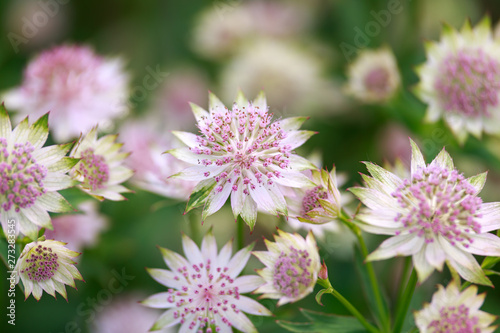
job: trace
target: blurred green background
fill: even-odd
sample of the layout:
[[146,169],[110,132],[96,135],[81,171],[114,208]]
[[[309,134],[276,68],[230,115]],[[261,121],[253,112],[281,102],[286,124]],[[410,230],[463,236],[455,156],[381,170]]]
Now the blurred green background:
[[[408,89],[418,81],[412,68],[426,60],[422,41],[438,39],[442,23],[447,22],[458,28],[469,18],[474,24],[487,13],[495,26],[500,14],[499,1],[448,0],[400,1],[402,9],[380,33],[369,39],[369,48],[390,45],[396,55],[403,81],[403,89],[394,101],[385,105],[364,105],[342,94],[341,88],[345,80],[345,70],[348,63],[339,46],[342,41],[353,45],[357,27],[364,28],[366,23],[374,20],[371,11],[377,12],[387,8],[389,2],[378,0],[335,1],[315,0],[306,2],[284,0],[271,2],[300,8],[307,15],[305,27],[284,26],[283,30],[298,31],[289,36],[285,33],[272,37],[271,44],[284,40],[315,61],[318,86],[297,87],[298,93],[307,94],[310,87],[314,93],[322,92],[312,101],[303,96],[278,96],[279,92],[304,83],[289,80],[268,82],[269,77],[252,84],[271,89],[270,101],[278,101],[271,106],[278,118],[298,114],[311,117],[304,127],[320,132],[297,151],[303,155],[318,151],[326,167],[336,166],[337,170],[346,174],[349,186],[359,184],[364,167],[359,161],[392,162],[397,155],[407,159],[409,150],[408,135],[420,143],[424,153],[429,160],[444,146],[451,152],[458,168],[469,176],[489,169],[488,180],[483,197],[483,201],[500,201],[500,140],[488,137],[481,141],[471,138],[461,148],[443,123],[422,124],[425,107]],[[147,67],[160,66],[162,70],[173,74],[185,69],[193,70],[203,78],[208,89],[220,96],[227,105],[232,104],[229,82],[240,82],[230,77],[242,52],[250,52],[258,36],[235,43],[225,54],[214,56],[197,45],[199,36],[201,16],[208,11],[217,12],[213,20],[227,21],[238,7],[255,1],[221,0],[157,1],[151,0],[78,0],[60,1],[57,13],[16,53],[7,35],[22,29],[23,19],[42,9],[39,1],[20,0],[12,1],[2,0],[0,4],[1,22],[0,29],[0,92],[20,84],[24,67],[31,58],[46,48],[64,43],[89,44],[100,54],[124,56],[133,79],[132,87],[141,86]],[[133,277],[121,291],[113,295],[109,301],[132,292],[148,295],[165,289],[146,274],[144,267],[165,268],[157,245],[181,252],[180,236],[181,230],[200,242],[200,236],[212,226],[220,246],[234,237],[235,225],[229,206],[207,219],[202,227],[195,227],[200,223],[199,210],[183,215],[184,203],[136,189],[136,194],[127,194],[128,201],[102,203],[99,210],[109,219],[109,227],[101,236],[98,244],[84,251],[77,266],[86,282],[77,282],[78,291],[68,287],[68,302],[45,295],[38,303],[32,296],[25,301],[19,288],[16,299],[16,327],[8,326],[5,314],[0,321],[0,332],[92,332],[93,317],[104,311],[101,304],[93,308],[92,301],[106,289],[117,271]],[[321,253],[327,262],[332,283],[369,317],[370,310],[363,294],[350,246],[334,235],[328,235],[320,243]],[[312,295],[297,303],[276,308],[276,302],[268,300],[262,302],[277,314],[275,318],[251,317],[260,332],[284,331],[273,320],[305,321],[298,309],[303,308],[332,313],[349,314],[341,305],[330,297],[324,297],[324,307],[317,305]],[[391,305],[394,300],[402,263],[399,258],[374,264]],[[246,242],[257,241],[256,248],[263,249],[262,236],[269,239],[277,226],[288,230],[285,221],[260,214],[256,229],[246,238]],[[417,289],[411,308],[420,309],[424,301],[429,301],[437,283],[446,284],[451,277],[446,273],[436,274]],[[156,109],[156,100],[161,98],[161,89],[149,92],[146,98],[131,97],[133,113],[139,116],[169,111]],[[500,315],[500,291],[481,287],[488,295],[482,310]],[[0,313],[4,314],[7,305],[7,275],[5,269],[0,269]],[[370,250],[375,248],[383,238],[373,237],[368,239]],[[239,68],[241,82],[252,72]],[[252,258],[247,274],[260,264]],[[500,277],[492,276],[493,284],[500,285]],[[269,51],[268,58],[278,56]],[[190,89],[183,92],[189,99]],[[411,318],[406,326],[407,331],[411,326]],[[72,191],[65,193],[72,200]],[[233,29],[239,29],[237,20]],[[114,130],[119,131],[119,121]]]

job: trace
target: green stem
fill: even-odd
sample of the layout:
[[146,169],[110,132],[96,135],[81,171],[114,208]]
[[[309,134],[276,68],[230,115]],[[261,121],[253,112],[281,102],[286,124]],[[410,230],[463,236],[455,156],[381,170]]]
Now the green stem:
[[238,251],[244,248],[245,244],[245,232],[244,228],[245,224],[243,220],[239,215],[236,222],[237,226],[236,238]]
[[329,293],[339,300],[344,306],[353,316],[357,318],[360,323],[370,332],[375,333],[379,333],[379,331],[372,325],[366,321],[366,320],[360,312],[346,299],[337,291],[332,287],[331,286],[329,287],[327,292]]
[[198,243],[201,241],[200,232],[200,220],[198,216],[193,212],[191,212],[189,216],[189,222],[191,233],[192,240]]
[[411,300],[418,280],[417,275],[415,269],[413,269],[408,282],[406,286],[405,290],[401,299],[401,303],[398,302],[397,306],[395,323],[394,324],[393,333],[400,333],[406,317]]
[[374,295],[381,322],[385,332],[390,332],[390,319],[386,308],[383,301],[379,285],[372,263],[366,260],[368,255],[368,251],[364,240],[362,236],[361,231],[357,225],[353,223],[347,213],[342,212],[340,217],[346,224],[349,228],[354,233],[358,240],[364,260],[370,282]]

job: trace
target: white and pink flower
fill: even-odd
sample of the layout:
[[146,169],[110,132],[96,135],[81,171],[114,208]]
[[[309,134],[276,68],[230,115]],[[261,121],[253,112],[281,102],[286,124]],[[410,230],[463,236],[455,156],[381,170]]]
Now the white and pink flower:
[[183,235],[182,241],[185,257],[164,248],[160,248],[164,259],[170,270],[156,269],[148,269],[149,274],[157,281],[169,288],[168,291],[153,295],[142,302],[145,306],[154,308],[167,309],[157,320],[151,330],[158,330],[180,324],[180,332],[231,332],[233,327],[243,332],[257,332],[255,327],[245,314],[264,316],[271,315],[270,311],[254,300],[241,294],[252,292],[264,283],[258,275],[238,276],[245,267],[250,257],[253,245],[247,246],[232,256],[232,243],[228,242],[218,254],[215,238],[210,231],[204,238],[200,249],[188,236]]
[[289,118],[273,122],[263,92],[253,102],[249,102],[240,91],[232,110],[225,107],[215,95],[210,94],[209,112],[193,104],[193,111],[197,120],[201,135],[184,132],[172,132],[188,147],[167,151],[172,155],[192,166],[172,176],[179,179],[191,180],[199,182],[190,197],[186,210],[203,205],[202,220],[218,211],[230,196],[234,217],[240,216],[252,229],[256,222],[258,209],[273,215],[288,215],[287,206],[279,186],[296,187],[311,185],[311,181],[299,171],[315,168],[313,164],[304,158],[294,154],[293,150],[301,145],[315,133],[311,131],[297,131],[306,119],[305,117]]
[[50,111],[52,120],[51,129],[56,141],[62,141],[77,137],[83,132],[89,131],[96,123],[105,124],[128,111],[126,103],[128,96],[129,75],[124,71],[122,60],[117,58],[108,59],[95,54],[93,50],[85,46],[68,46],[56,47],[42,53],[29,63],[24,73],[24,78],[21,86],[6,93],[3,97],[7,106],[17,110],[23,115],[32,115],[38,117]]
[[366,186],[351,188],[351,192],[359,198],[367,208],[355,217],[360,220],[359,226],[367,232],[392,236],[381,244],[378,249],[368,256],[366,260],[380,260],[397,256],[413,256],[413,261],[420,282],[424,282],[435,269],[441,271],[445,262],[465,279],[477,284],[492,285],[473,255],[500,256],[500,238],[489,232],[500,228],[500,202],[483,203],[479,195],[486,180],[486,173],[467,178],[456,169],[450,156],[444,149],[430,164],[426,164],[421,152],[415,143],[411,141],[412,149],[411,174],[409,178],[404,179],[372,163],[365,163],[372,177],[363,175]]

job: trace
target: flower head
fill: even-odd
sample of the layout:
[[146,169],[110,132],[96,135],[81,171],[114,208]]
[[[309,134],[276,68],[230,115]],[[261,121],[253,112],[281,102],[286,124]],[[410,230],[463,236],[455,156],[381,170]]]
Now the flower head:
[[411,140],[412,150],[411,174],[409,178],[403,179],[384,169],[371,163],[365,163],[372,177],[362,175],[367,187],[350,189],[368,208],[356,216],[360,221],[360,227],[366,231],[378,234],[384,234],[393,236],[382,243],[377,250],[368,256],[367,260],[379,260],[401,255],[406,256],[411,255],[421,283],[436,269],[441,271],[445,261],[465,279],[475,283],[491,285],[473,255],[500,256],[500,238],[488,232],[500,228],[500,203],[483,203],[478,194],[482,189],[486,180],[486,173],[467,178],[455,168],[452,159],[444,149],[430,164],[426,164],[418,147]]
[[461,292],[457,281],[453,281],[445,288],[440,285],[438,291],[433,295],[431,303],[425,305],[423,309],[414,313],[415,321],[416,325],[421,333],[459,332],[468,333],[478,332],[487,333],[491,333],[496,330],[496,326],[490,326],[497,317],[479,310],[484,301],[485,294],[476,295],[478,290],[476,286],[471,286]]
[[141,303],[145,305],[154,308],[168,309],[155,323],[152,330],[157,330],[181,323],[180,331],[193,332],[221,332],[231,331],[231,326],[243,332],[257,332],[254,326],[243,312],[255,315],[271,315],[267,309],[252,299],[241,294],[253,291],[264,282],[259,276],[254,275],[237,277],[246,266],[253,245],[244,248],[231,257],[232,247],[231,241],[227,243],[218,254],[215,238],[210,231],[204,238],[200,250],[190,238],[184,235],[182,239],[183,247],[187,259],[167,249],[160,248],[164,259],[171,270],[155,269],[148,269],[149,274],[157,281],[169,288],[168,291],[153,295]]
[[201,135],[196,135],[185,132],[173,132],[187,147],[168,151],[174,156],[193,165],[172,177],[176,178],[199,181],[191,196],[187,206],[188,211],[197,206],[204,205],[202,217],[203,219],[219,210],[230,195],[234,216],[240,215],[252,229],[256,221],[257,209],[273,214],[288,215],[285,200],[278,186],[299,187],[312,184],[310,180],[299,171],[315,166],[305,159],[294,154],[293,150],[303,144],[314,132],[297,130],[306,118],[290,118],[273,122],[263,93],[253,102],[248,102],[241,92],[231,110],[227,109],[214,95],[210,95],[209,113],[193,104],[193,111],[197,120]]
[[16,274],[16,284],[20,278],[24,286],[25,297],[28,298],[31,293],[38,300],[41,298],[43,291],[55,297],[56,291],[67,300],[65,285],[69,285],[76,289],[74,279],[84,280],[74,265],[73,258],[77,257],[80,253],[69,250],[63,245],[67,244],[52,240],[46,240],[44,236],[37,241],[27,244],[23,250],[18,260],[15,268]]
[[89,247],[94,245],[98,242],[99,235],[107,225],[107,219],[97,211],[96,202],[90,200],[80,204],[78,207],[81,213],[72,214],[68,214],[56,217],[52,221],[54,230],[46,230],[44,234],[47,238],[66,242],[69,249],[76,251],[80,251],[85,247]]
[[290,217],[297,219],[300,221],[315,224],[322,224],[330,222],[337,219],[341,210],[341,196],[339,191],[334,167],[331,172],[324,170],[311,170],[311,179],[315,185],[314,187],[309,187],[293,189],[295,195],[286,196]]
[[89,130],[98,122],[102,124],[127,111],[126,103],[129,77],[123,70],[123,62],[119,59],[106,59],[95,54],[90,48],[82,46],[60,46],[44,52],[32,61],[25,70],[22,86],[7,93],[4,97],[5,103],[10,107],[19,110],[23,115],[33,114],[39,116],[48,111],[52,111],[52,119],[51,126],[56,140],[67,140]]
[[444,28],[440,43],[430,42],[426,45],[428,61],[416,69],[421,81],[414,92],[428,105],[426,117],[428,121],[435,122],[442,116],[460,142],[464,142],[469,132],[479,138],[483,131],[492,134],[500,134],[500,106],[499,102],[500,86],[500,44],[492,35],[490,19],[484,18],[473,30],[467,21],[460,32],[448,26]]
[[400,76],[395,57],[391,50],[387,48],[382,48],[378,50],[368,50],[362,51],[355,61],[349,66],[347,75],[350,80],[345,88],[347,93],[367,103],[380,103],[388,100],[393,97],[400,85]]
[[3,229],[7,231],[7,219],[14,219],[16,226],[16,231],[29,237],[34,240],[38,238],[38,231],[40,227],[52,229],[50,217],[47,211],[60,213],[71,211],[71,206],[57,191],[70,187],[78,183],[65,174],[77,163],[77,159],[65,157],[73,144],[42,147],[48,136],[48,113],[30,125],[27,117],[12,130],[10,118],[2,104],[0,110],[0,214]]
[[79,163],[72,169],[70,173],[74,179],[80,181],[79,188],[94,197],[100,200],[108,199],[118,201],[126,199],[119,193],[129,192],[131,191],[120,184],[130,178],[133,174],[132,170],[122,165],[125,158],[130,154],[121,152],[120,153],[121,143],[116,143],[117,135],[107,135],[97,140],[97,127],[94,127],[85,137],[81,137],[69,155],[80,159]]
[[266,267],[256,272],[265,280],[265,284],[258,288],[254,293],[262,293],[263,298],[279,299],[278,305],[295,302],[307,296],[312,292],[317,280],[321,265],[315,239],[311,231],[305,239],[301,236],[297,234],[291,234],[278,230],[278,234],[275,238],[275,243],[265,240],[268,251],[254,251],[253,253]]

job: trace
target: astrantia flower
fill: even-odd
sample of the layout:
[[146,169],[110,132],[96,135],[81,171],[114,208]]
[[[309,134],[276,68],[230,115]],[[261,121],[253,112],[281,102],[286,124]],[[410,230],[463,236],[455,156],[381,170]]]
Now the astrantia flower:
[[265,240],[268,251],[254,251],[253,253],[266,267],[257,271],[260,276],[265,280],[265,284],[258,288],[254,293],[262,293],[262,298],[266,298],[279,299],[278,306],[288,303],[297,301],[307,296],[312,292],[317,280],[317,276],[321,266],[317,246],[312,232],[310,232],[305,239],[301,236],[297,234],[291,234],[278,230],[278,235],[275,235],[275,243]]
[[66,173],[77,163],[77,159],[65,157],[73,144],[42,147],[48,136],[48,114],[43,116],[30,126],[27,117],[12,130],[10,120],[5,108],[1,104],[0,109],[0,218],[3,230],[7,231],[7,221],[13,219],[16,227],[16,231],[35,240],[38,236],[38,231],[40,227],[52,229],[51,220],[48,211],[60,213],[71,211],[71,206],[57,191],[70,187],[78,183],[70,178]]
[[80,159],[79,163],[72,169],[70,173],[74,179],[80,181],[79,188],[90,195],[100,200],[106,199],[115,201],[126,200],[120,193],[131,192],[121,184],[133,175],[133,171],[127,167],[122,165],[124,160],[129,154],[119,151],[123,144],[116,143],[117,135],[107,135],[97,140],[97,127],[94,127],[86,136],[81,138],[72,150],[70,156],[75,157]]
[[215,237],[209,232],[203,239],[201,249],[187,236],[183,235],[182,242],[186,259],[178,254],[167,249],[160,248],[164,259],[171,270],[155,269],[148,269],[149,273],[155,280],[169,288],[168,291],[153,295],[141,303],[147,306],[154,308],[168,309],[156,322],[151,330],[157,330],[181,323],[180,332],[231,332],[231,326],[243,332],[258,332],[244,312],[255,315],[272,315],[267,309],[252,299],[240,294],[251,292],[264,283],[259,276],[254,275],[237,277],[246,266],[253,245],[244,248],[231,257],[232,249],[232,242],[227,242],[218,255]]
[[395,57],[391,50],[387,48],[382,48],[377,50],[367,50],[361,51],[359,55],[353,63],[349,65],[347,73],[349,81],[345,88],[347,93],[366,103],[380,103],[389,100],[395,93],[400,85],[400,76]]
[[93,199],[80,204],[78,208],[81,212],[73,214],[67,214],[56,217],[52,220],[54,230],[46,230],[44,234],[47,238],[66,242],[69,249],[76,251],[81,251],[83,247],[89,247],[94,245],[98,242],[99,235],[107,225],[107,218],[98,212],[96,203]]
[[461,332],[466,333],[491,333],[496,330],[497,326],[489,326],[495,321],[496,316],[487,313],[479,310],[484,301],[485,293],[477,295],[478,287],[472,286],[461,292],[457,281],[453,281],[445,288],[439,284],[439,290],[433,295],[431,304],[425,304],[423,309],[414,313],[415,323],[421,333]]
[[51,111],[52,119],[51,125],[52,133],[58,141],[76,137],[82,132],[87,132],[97,123],[104,123],[127,111],[126,103],[127,98],[129,76],[124,72],[122,60],[118,59],[107,59],[97,55],[89,47],[79,46],[60,46],[44,52],[32,61],[25,70],[23,82],[21,86],[7,93],[4,97],[7,106],[18,110],[24,115],[31,115],[40,116],[47,111]]
[[273,122],[263,93],[252,103],[247,101],[245,97],[240,93],[231,111],[227,108],[211,93],[208,112],[193,104],[193,111],[197,120],[201,135],[196,135],[185,132],[173,132],[187,147],[168,151],[174,156],[193,165],[172,177],[176,178],[200,181],[192,193],[186,211],[204,204],[203,219],[219,210],[230,195],[234,216],[240,215],[252,229],[256,221],[258,209],[273,215],[288,215],[285,200],[277,184],[289,187],[298,187],[310,185],[311,181],[299,171],[314,168],[314,165],[307,160],[294,154],[293,150],[303,144],[314,132],[297,130],[307,118],[290,118]]
[[161,154],[167,148],[174,149],[183,145],[169,132],[161,132],[157,127],[153,121],[141,121],[134,119],[121,128],[121,137],[124,142],[124,148],[132,153],[127,160],[127,165],[132,168],[135,172],[130,182],[141,189],[155,193],[167,197],[187,201],[197,182],[180,179],[170,178],[168,177],[186,168],[190,165],[168,154]]
[[435,122],[442,116],[460,142],[464,142],[469,132],[479,138],[483,131],[492,134],[500,134],[500,106],[499,102],[500,86],[500,43],[493,38],[489,19],[485,17],[473,30],[467,21],[460,32],[448,26],[444,27],[442,38],[439,43],[429,42],[426,47],[428,61],[416,69],[421,81],[414,92],[428,105],[426,117],[428,121]]
[[323,224],[329,222],[338,218],[341,208],[341,198],[336,179],[335,169],[334,167],[330,173],[326,170],[312,170],[311,175],[311,179],[316,186],[296,189],[293,189],[296,195],[294,196],[286,196],[290,216],[304,222],[319,224]]
[[74,258],[81,254],[70,250],[63,246],[67,243],[51,240],[47,240],[43,237],[38,241],[27,244],[23,250],[16,264],[16,283],[18,283],[20,278],[24,286],[25,299],[32,293],[37,300],[41,298],[43,291],[55,297],[56,291],[66,299],[67,297],[65,286],[66,285],[76,288],[74,280],[84,280],[74,265],[73,257]]
[[351,191],[368,207],[357,216],[361,228],[368,232],[393,236],[382,243],[377,250],[368,256],[367,260],[379,260],[397,256],[413,256],[413,262],[418,274],[419,281],[423,282],[436,269],[441,271],[445,262],[454,269],[466,280],[480,284],[491,285],[473,255],[500,256],[500,238],[488,232],[500,228],[500,202],[484,203],[478,195],[486,180],[486,173],[481,174],[467,179],[454,167],[452,159],[444,149],[430,164],[426,164],[418,147],[411,141],[412,148],[411,177],[404,180],[380,167],[370,163],[365,163],[372,177],[362,175],[367,187],[352,188]]

